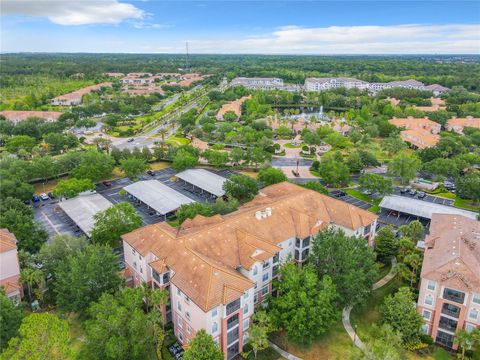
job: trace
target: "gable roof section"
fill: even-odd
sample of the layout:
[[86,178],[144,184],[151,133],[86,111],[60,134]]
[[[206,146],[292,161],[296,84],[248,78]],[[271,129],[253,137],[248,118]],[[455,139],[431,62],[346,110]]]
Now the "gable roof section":
[[1,229],[0,230],[0,253],[7,252],[13,250],[17,248],[15,235],[5,228]]
[[433,214],[430,228],[430,234],[425,238],[426,246],[422,270],[422,277],[438,281],[443,284],[459,290],[480,292],[480,222],[460,215],[438,214]]

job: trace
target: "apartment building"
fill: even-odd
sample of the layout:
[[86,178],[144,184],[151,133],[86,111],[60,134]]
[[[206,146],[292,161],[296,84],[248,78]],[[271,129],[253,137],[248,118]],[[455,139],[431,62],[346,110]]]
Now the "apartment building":
[[402,88],[430,91],[434,92],[435,97],[450,90],[438,84],[434,84],[426,86],[423,83],[413,79],[389,82],[385,83],[371,83],[353,78],[337,77],[311,78],[306,78],[304,88],[308,91],[320,91],[338,88],[345,88],[350,89],[355,88],[363,90],[367,90],[372,93],[375,93],[382,90],[393,88]]
[[439,133],[441,129],[441,125],[438,123],[428,119],[427,117],[419,118],[408,117],[406,118],[394,118],[389,120],[389,123],[399,128],[405,129],[400,132],[401,138],[405,141],[410,143],[412,147],[422,149],[435,146],[440,141]]
[[83,95],[87,94],[93,91],[101,89],[103,87],[111,87],[112,83],[110,82],[106,82],[98,84],[89,86],[70,93],[65,94],[54,98],[51,101],[51,105],[61,106],[59,105],[68,106],[77,105],[81,103]]
[[16,236],[7,229],[0,229],[0,287],[3,287],[8,297],[20,301],[22,294],[21,288],[19,280],[20,276],[20,272],[19,261],[17,251]]
[[280,264],[290,259],[300,264],[307,260],[313,235],[330,226],[343,230],[349,235],[364,236],[372,246],[377,218],[374,214],[341,201],[287,182],[263,188],[260,194],[235,212],[224,216],[217,215],[209,218],[201,216],[185,221],[180,228],[174,228],[164,222],[146,226],[122,236],[128,280],[136,286],[144,282],[156,287],[166,288],[170,293],[170,304],[163,310],[167,319],[173,322],[175,334],[182,345],[187,345],[198,330],[205,329],[218,343],[225,355],[225,359],[230,359],[240,353],[248,337],[248,330],[254,308],[264,302],[267,296],[276,293],[271,281],[276,278]]
[[479,129],[480,127],[480,118],[475,118],[471,116],[467,116],[466,118],[458,118],[454,117],[448,120],[446,126],[445,126],[448,131],[453,131],[460,134],[463,134],[463,131],[464,127],[470,127]]
[[8,110],[4,111],[0,111],[0,115],[3,116],[12,123],[16,124],[29,118],[40,118],[48,122],[56,122],[59,118],[62,113],[55,111],[23,111]]
[[231,86],[243,86],[247,88],[259,90],[266,90],[281,89],[284,85],[283,80],[278,78],[255,78],[237,77],[231,81]]
[[425,253],[422,267],[420,289],[417,310],[423,317],[425,322],[423,328],[424,332],[430,335],[437,343],[450,348],[457,349],[454,338],[455,332],[460,329],[472,330],[480,327],[480,222],[460,215],[440,214],[433,214],[430,226],[430,231],[425,240]]

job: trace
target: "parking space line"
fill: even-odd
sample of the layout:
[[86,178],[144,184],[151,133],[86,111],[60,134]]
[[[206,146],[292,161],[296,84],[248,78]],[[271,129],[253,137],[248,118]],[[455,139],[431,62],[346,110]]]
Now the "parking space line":
[[41,212],[44,217],[46,220],[50,225],[55,232],[59,235],[60,235],[60,233],[56,228],[56,227],[45,213],[43,211]]

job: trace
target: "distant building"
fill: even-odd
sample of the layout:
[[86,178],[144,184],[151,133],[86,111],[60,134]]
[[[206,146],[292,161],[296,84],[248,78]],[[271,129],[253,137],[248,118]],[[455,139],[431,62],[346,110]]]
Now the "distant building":
[[[275,295],[277,291],[274,286],[281,264],[291,260],[301,265],[308,258],[313,236],[323,229],[330,227],[344,230],[346,234],[365,238],[372,245],[376,227],[377,216],[350,204],[288,182],[283,182],[265,188],[251,201],[243,205],[239,210],[227,215],[208,217],[199,216],[187,220],[177,229],[165,222],[149,225],[122,236],[128,280],[136,286],[145,283],[154,288],[166,288],[170,295],[170,304],[162,310],[167,321],[172,321],[175,335],[183,346],[187,346],[199,330],[205,329],[219,345],[223,352],[226,360],[230,360],[241,353],[248,337],[248,331],[256,306],[260,306],[270,294]],[[190,179],[186,182],[198,182],[197,186],[205,187],[204,178]]]
[[410,143],[415,148],[421,149],[435,146],[440,141],[439,133],[441,129],[441,125],[438,123],[428,119],[427,117],[423,118],[418,118],[408,117],[406,118],[394,118],[389,120],[389,123],[404,130],[400,132],[400,135],[403,140]]
[[447,130],[457,132],[455,133],[463,134],[463,131],[464,127],[469,127],[476,128],[480,129],[480,118],[475,118],[471,116],[467,116],[466,118],[458,118],[454,117],[448,120],[446,126],[445,126]]
[[19,301],[21,300],[22,293],[19,280],[20,278],[20,271],[16,240],[16,236],[7,229],[0,229],[0,287],[3,287],[8,297],[13,298]]
[[8,120],[15,124],[17,123],[33,117],[43,119],[48,122],[56,122],[62,114],[61,112],[51,111],[11,111],[0,111],[0,115],[4,116]]
[[110,82],[106,82],[98,84],[89,86],[70,93],[66,94],[56,97],[51,100],[51,105],[60,106],[58,105],[68,106],[77,105],[81,103],[83,95],[87,94],[93,91],[101,89],[103,87],[111,87],[112,83]]
[[124,77],[125,75],[124,73],[116,72],[107,72],[103,74],[105,76],[118,78],[120,77]]
[[423,83],[413,79],[388,82],[386,83],[371,83],[361,80],[353,78],[337,77],[330,77],[316,78],[310,77],[312,78],[306,78],[304,88],[308,91],[320,91],[338,88],[345,88],[349,89],[356,88],[362,90],[367,90],[373,94],[382,90],[393,88],[402,88],[419,90],[432,91],[435,96],[449,91],[449,89],[437,84],[425,86]]
[[480,222],[460,215],[438,214],[433,214],[428,235],[425,240],[425,251],[421,274],[421,279],[417,310],[422,316],[425,322],[423,331],[428,334],[438,343],[449,348],[457,349],[454,338],[457,330],[462,329],[469,331],[480,327]]
[[255,78],[237,77],[231,81],[231,86],[243,86],[247,88],[259,90],[268,90],[281,89],[284,85],[283,80],[278,78]]

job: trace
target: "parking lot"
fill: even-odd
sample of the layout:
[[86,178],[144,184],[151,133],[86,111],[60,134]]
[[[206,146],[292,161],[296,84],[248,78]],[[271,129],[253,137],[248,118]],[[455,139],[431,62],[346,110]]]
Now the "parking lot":
[[369,203],[358,199],[351,196],[342,191],[338,190],[330,192],[330,196],[334,197],[340,200],[344,201],[353,205],[361,208],[365,210],[369,210],[368,209],[373,206]]
[[[77,236],[82,235],[82,231],[78,228],[58,206],[59,199],[50,199],[43,201],[43,200],[33,204],[35,219],[42,224],[49,234],[49,238],[59,234],[67,234]],[[101,183],[97,184],[96,191],[114,204],[126,201],[130,202],[135,208],[138,214],[143,218],[144,224],[152,224],[164,220],[163,216],[158,216],[154,210],[150,209],[145,205],[134,200],[127,195],[120,195],[119,192],[126,186],[134,182],[128,178],[123,178],[110,181],[108,186]],[[180,181],[174,181],[175,171],[170,168],[154,171],[154,175],[144,174],[140,176],[140,180],[150,180],[155,179],[197,202],[210,203],[214,201],[212,197],[198,189],[193,190],[187,185]],[[207,169],[218,175],[227,178],[237,173],[228,170],[213,170]]]
[[398,188],[395,188],[394,194],[397,195],[409,198],[435,203],[448,206],[453,206],[454,200],[435,196],[427,194],[424,198],[419,198],[418,195],[418,191],[415,195],[411,195],[407,192],[408,193],[401,193],[400,188],[396,187]]
[[403,225],[406,225],[415,220],[419,220],[427,229],[429,227],[430,221],[425,219],[419,218],[415,216],[399,213],[395,211],[384,209],[382,209],[379,215],[379,222],[392,225],[395,227],[399,227]]

